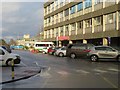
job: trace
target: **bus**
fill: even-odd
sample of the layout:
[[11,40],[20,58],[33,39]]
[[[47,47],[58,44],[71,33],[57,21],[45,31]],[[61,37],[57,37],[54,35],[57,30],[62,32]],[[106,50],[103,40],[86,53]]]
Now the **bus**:
[[36,50],[43,51],[44,47],[45,48],[49,49],[47,48],[54,46],[54,43],[52,42],[35,42],[34,47]]

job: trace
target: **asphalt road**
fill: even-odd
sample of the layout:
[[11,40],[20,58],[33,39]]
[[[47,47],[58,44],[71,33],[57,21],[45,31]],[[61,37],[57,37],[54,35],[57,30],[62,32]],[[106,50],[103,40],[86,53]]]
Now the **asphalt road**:
[[[42,67],[42,69],[41,73],[34,76],[28,79],[6,84],[2,85],[2,88],[118,88],[118,75],[119,71],[118,66],[119,63],[113,60],[109,60],[97,62],[91,62],[90,60],[86,59],[72,59],[65,57],[58,57],[50,55],[44,54],[34,54],[28,51],[13,51],[14,53],[18,53],[21,57],[22,61],[21,64],[16,66],[15,68],[16,68],[15,72],[20,72],[18,71],[17,70],[18,67],[19,69],[24,67],[28,68],[35,67]],[[7,69],[8,71],[10,67],[2,67],[7,73]]]

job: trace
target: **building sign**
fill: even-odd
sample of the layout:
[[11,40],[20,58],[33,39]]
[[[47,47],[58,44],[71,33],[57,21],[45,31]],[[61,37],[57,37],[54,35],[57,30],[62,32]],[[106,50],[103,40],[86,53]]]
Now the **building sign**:
[[59,39],[57,40],[69,40],[69,36],[61,36],[57,38]]

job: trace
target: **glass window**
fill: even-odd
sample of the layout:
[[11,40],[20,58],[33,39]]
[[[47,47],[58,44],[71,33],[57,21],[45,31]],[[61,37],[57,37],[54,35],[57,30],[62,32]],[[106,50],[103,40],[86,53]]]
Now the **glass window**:
[[81,22],[78,22],[78,29],[82,29],[83,27],[83,21],[79,21]]
[[83,9],[83,3],[81,1],[77,6],[77,11],[79,11]]
[[65,12],[65,16],[68,16],[69,14],[69,9],[66,9]]
[[66,32],[67,31],[69,30],[69,26],[67,24],[65,27]]
[[92,27],[92,19],[87,19],[89,20],[85,20],[85,28]]
[[63,27],[64,26],[60,27],[60,33],[63,33]]
[[75,6],[72,6],[70,9],[70,14],[76,13],[75,12]]
[[48,21],[49,24],[51,20],[49,16]]
[[100,1],[102,0],[95,0],[94,2],[95,6],[96,4],[100,4],[101,2]]
[[5,54],[4,51],[0,49],[0,55],[4,55]]
[[106,23],[105,21],[106,24],[113,23],[117,20],[116,19],[115,13],[111,13],[111,14],[106,15]]
[[94,26],[101,25],[102,25],[102,17],[98,17],[94,18]]
[[84,1],[85,5],[85,8],[91,7],[92,5],[92,1],[90,0],[86,0]]
[[72,31],[76,29],[76,24],[74,23],[72,24],[71,25],[71,29]]

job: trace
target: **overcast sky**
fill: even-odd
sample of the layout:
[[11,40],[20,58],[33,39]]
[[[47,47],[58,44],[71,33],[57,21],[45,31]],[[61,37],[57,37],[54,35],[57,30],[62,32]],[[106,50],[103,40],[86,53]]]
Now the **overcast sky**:
[[2,10],[0,10],[1,11],[3,12],[0,12],[0,16],[3,16],[1,17],[0,18],[0,33],[2,33],[2,35],[0,35],[0,38],[3,38],[9,40],[13,38],[13,39],[22,37],[25,34],[30,34],[31,36],[35,36],[40,30],[41,26],[43,26],[43,6],[44,2],[4,2],[0,3],[0,8],[2,5]]

